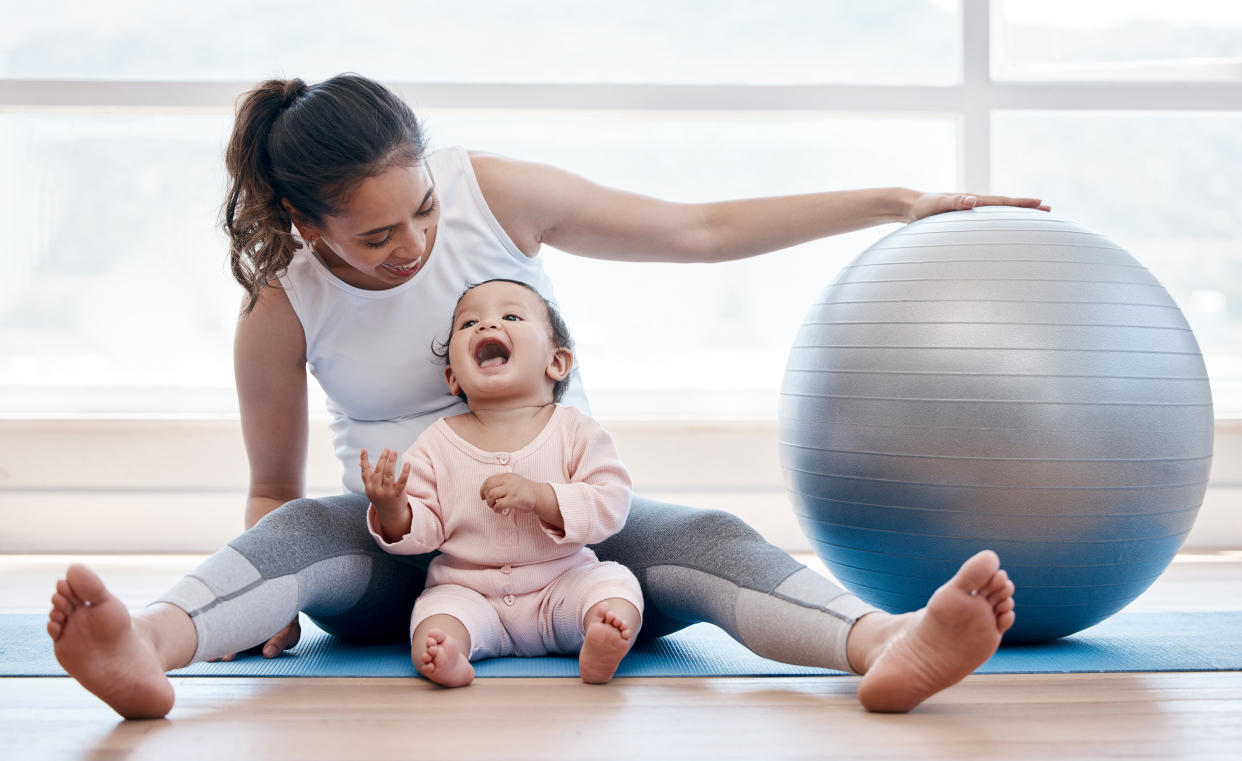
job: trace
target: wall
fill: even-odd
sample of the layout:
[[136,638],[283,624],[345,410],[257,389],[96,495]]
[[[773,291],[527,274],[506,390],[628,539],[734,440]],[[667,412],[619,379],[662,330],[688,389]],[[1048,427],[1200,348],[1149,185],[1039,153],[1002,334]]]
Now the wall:
[[[216,549],[241,530],[247,472],[239,424],[234,420],[0,420],[0,553],[205,552]],[[742,516],[772,542],[791,551],[809,549],[786,500],[777,453],[775,422],[604,422],[614,435],[641,494],[671,502],[730,510]],[[1242,547],[1242,420],[1218,421],[1212,479],[1199,519],[1186,544],[1191,547]],[[338,493],[339,466],[333,456],[325,423],[313,420],[310,446],[308,494]]]

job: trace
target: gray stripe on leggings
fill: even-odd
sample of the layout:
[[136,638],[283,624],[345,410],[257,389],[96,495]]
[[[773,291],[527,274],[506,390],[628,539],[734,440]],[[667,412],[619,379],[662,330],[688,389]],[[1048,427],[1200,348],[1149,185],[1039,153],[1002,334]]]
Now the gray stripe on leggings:
[[724,579],[696,569],[668,565],[647,568],[645,574],[648,587],[659,587],[660,608],[667,615],[683,620],[710,620],[747,648],[764,657],[783,662],[850,672],[845,643],[856,619],[857,600],[805,567],[782,582],[783,593],[746,589]]
[[[244,595],[270,581],[289,576],[296,577],[302,590],[321,586],[331,588],[334,593],[315,600],[308,600],[299,595],[298,608],[314,615],[331,616],[348,609],[360,598],[366,587],[368,574],[360,571],[369,570],[370,560],[369,556],[349,554],[337,556],[311,564],[295,574],[285,574],[270,579],[261,577],[231,592],[216,595],[215,599],[189,613],[192,617],[209,611],[219,605]],[[321,585],[302,582],[311,581],[314,576],[338,582],[332,585]],[[207,585],[207,580],[192,573],[186,576]],[[353,569],[346,568],[352,565]]]

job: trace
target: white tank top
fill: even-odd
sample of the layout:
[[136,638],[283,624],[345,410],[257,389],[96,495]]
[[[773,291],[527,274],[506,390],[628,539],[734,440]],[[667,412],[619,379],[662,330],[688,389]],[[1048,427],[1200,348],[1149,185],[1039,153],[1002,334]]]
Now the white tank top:
[[[466,150],[456,146],[428,154],[426,164],[442,209],[431,254],[422,270],[406,282],[384,291],[358,289],[335,277],[307,247],[300,249],[280,280],[305,333],[308,367],[326,393],[335,452],[343,467],[343,485],[347,492],[364,493],[359,471],[360,450],[365,447],[374,459],[385,446],[402,453],[424,429],[441,417],[466,412],[466,404],[447,391],[442,361],[432,353],[432,343],[447,339],[455,303],[467,287],[495,277],[526,282],[555,305],[552,287],[539,259],[525,256],[509,238],[485,203]],[[591,414],[576,364],[562,402]]]

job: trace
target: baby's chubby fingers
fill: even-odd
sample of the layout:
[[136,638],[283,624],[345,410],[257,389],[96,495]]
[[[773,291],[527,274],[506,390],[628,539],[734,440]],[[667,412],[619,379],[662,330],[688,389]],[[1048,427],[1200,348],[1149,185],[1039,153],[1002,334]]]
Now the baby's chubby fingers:
[[408,461],[403,463],[401,471],[394,486],[400,491],[404,491],[411,472],[411,465]]
[[488,503],[489,507],[496,508],[495,501],[505,496],[508,492],[507,486],[511,479],[512,474],[498,474],[488,477],[481,486],[480,491],[480,497]]
[[398,455],[395,451],[385,448],[381,453],[380,457],[376,465],[376,471],[381,478],[385,480],[392,479]]
[[507,490],[502,486],[498,486],[492,488],[481,494],[481,496],[488,506],[495,511],[499,511],[503,509],[504,505],[504,501],[507,495]]

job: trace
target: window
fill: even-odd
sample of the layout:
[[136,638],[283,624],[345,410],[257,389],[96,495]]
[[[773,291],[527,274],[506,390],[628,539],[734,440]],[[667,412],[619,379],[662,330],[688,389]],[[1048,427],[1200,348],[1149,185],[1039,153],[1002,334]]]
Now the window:
[[270,76],[298,76],[312,82],[349,69],[388,82],[477,83],[585,83],[778,85],[834,83],[952,84],[960,77],[960,31],[956,0],[874,0],[866,3],[727,0],[634,0],[606,5],[570,0],[518,3],[507,0],[355,0],[346,6],[321,0],[223,0],[174,4],[161,0],[45,0],[38,11],[5,11],[5,38],[0,43],[0,75],[9,79],[197,82],[220,81],[252,82]]
[[[606,24],[575,0],[520,6],[499,0],[450,3],[358,2],[348,14],[332,3],[225,2],[181,5],[141,0],[104,4],[76,0],[48,0],[39,10],[7,13],[0,54],[0,219],[9,237],[0,264],[0,416],[234,415],[230,343],[240,292],[230,278],[216,220],[225,185],[221,158],[236,96],[263,77],[299,75],[311,82],[347,69],[377,77],[402,92],[425,119],[434,145],[460,144],[555,164],[611,185],[682,201],[884,185],[1034,194],[1131,249],[1162,279],[1187,314],[1207,356],[1220,414],[1242,414],[1242,283],[1238,260],[1242,161],[1242,14],[1233,3],[1043,3],[925,0],[918,2],[633,2],[610,6]],[[575,334],[598,415],[610,418],[774,418],[785,352],[808,305],[841,265],[886,231],[872,228],[753,260],[712,266],[616,264],[545,252]]]
[[1174,6],[1157,0],[1132,0],[1128,2],[1077,2],[1073,0],[1047,0],[1037,3],[1020,0],[1003,0],[995,5],[992,74],[999,80],[1085,81],[1242,81],[1242,6],[1225,0],[1183,0]]
[[1237,226],[1242,217],[1242,112],[1002,112],[996,113],[993,123],[993,175],[998,186],[1034,188],[1057,203],[1057,211],[1105,234],[1134,254],[1165,286],[1188,319],[1205,356],[1218,416],[1242,413],[1242,235]]

